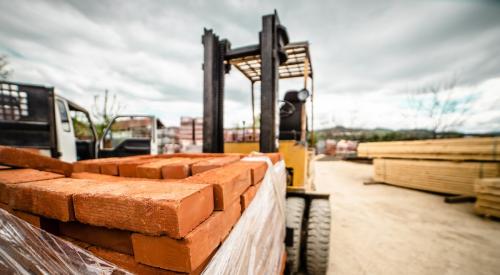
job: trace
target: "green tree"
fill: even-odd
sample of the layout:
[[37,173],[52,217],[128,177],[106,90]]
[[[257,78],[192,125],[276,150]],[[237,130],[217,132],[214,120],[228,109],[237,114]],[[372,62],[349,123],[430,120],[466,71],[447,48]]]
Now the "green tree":
[[107,89],[104,92],[104,96],[98,95],[94,95],[94,103],[92,106],[91,113],[95,122],[95,126],[98,136],[101,137],[104,133],[106,126],[110,123],[111,119],[115,116],[122,110],[124,106],[119,102],[116,94],[110,95]]

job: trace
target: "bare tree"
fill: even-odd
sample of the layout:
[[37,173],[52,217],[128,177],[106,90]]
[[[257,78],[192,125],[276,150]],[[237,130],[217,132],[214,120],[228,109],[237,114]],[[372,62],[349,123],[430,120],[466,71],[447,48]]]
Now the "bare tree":
[[0,79],[1,79],[5,80],[9,78],[12,73],[12,70],[10,70],[7,68],[9,63],[7,59],[7,56],[3,55],[1,55],[0,58]]
[[106,88],[103,97],[99,95],[94,95],[94,103],[92,106],[91,112],[93,117],[96,122],[96,129],[99,136],[102,136],[104,130],[114,116],[118,114],[124,107],[118,100],[116,94],[113,94],[111,98],[109,92]]
[[432,83],[412,91],[409,91],[407,99],[410,112],[403,115],[412,122],[415,128],[428,128],[432,133],[435,139],[438,133],[455,129],[464,124],[471,109],[471,105],[475,101],[476,97],[469,95],[461,96],[457,94],[456,86],[458,82],[456,77],[449,79],[451,80]]

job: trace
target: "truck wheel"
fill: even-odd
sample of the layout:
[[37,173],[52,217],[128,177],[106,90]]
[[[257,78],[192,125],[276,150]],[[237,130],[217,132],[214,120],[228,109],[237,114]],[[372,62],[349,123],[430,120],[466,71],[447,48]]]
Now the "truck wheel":
[[330,221],[330,205],[329,200],[323,199],[315,199],[311,201],[309,213],[309,217],[307,229],[306,264],[308,274],[315,275],[326,274],[329,261]]
[[303,216],[304,215],[305,201],[303,198],[295,197],[288,197],[286,203],[286,228],[293,228],[293,246],[286,246],[287,258],[287,264],[292,274],[298,271],[300,264],[300,258],[301,236]]

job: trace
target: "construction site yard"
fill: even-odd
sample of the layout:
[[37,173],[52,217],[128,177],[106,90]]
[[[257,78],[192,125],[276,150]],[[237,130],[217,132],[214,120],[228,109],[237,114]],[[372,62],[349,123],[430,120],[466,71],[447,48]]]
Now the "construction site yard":
[[382,184],[363,185],[365,181],[369,180],[373,174],[373,165],[342,161],[324,161],[320,160],[315,163],[316,185],[318,191],[332,194],[330,198],[332,210],[329,274],[497,274],[500,270],[500,222],[474,215],[472,203],[449,204],[444,202],[445,196],[437,194]]

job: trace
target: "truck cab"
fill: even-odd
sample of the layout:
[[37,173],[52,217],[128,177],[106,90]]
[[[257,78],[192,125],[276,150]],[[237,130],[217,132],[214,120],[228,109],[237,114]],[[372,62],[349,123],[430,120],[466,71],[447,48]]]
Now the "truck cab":
[[[124,156],[142,154],[158,154],[158,148],[157,129],[164,126],[153,116],[140,116],[136,115],[118,116],[112,119],[105,131],[103,138],[99,139],[90,115],[86,109],[71,101],[56,94],[53,87],[49,87],[19,83],[0,81],[0,145],[12,146],[36,151],[43,155],[49,156],[69,162],[100,157]],[[126,129],[121,126],[127,125]]]

